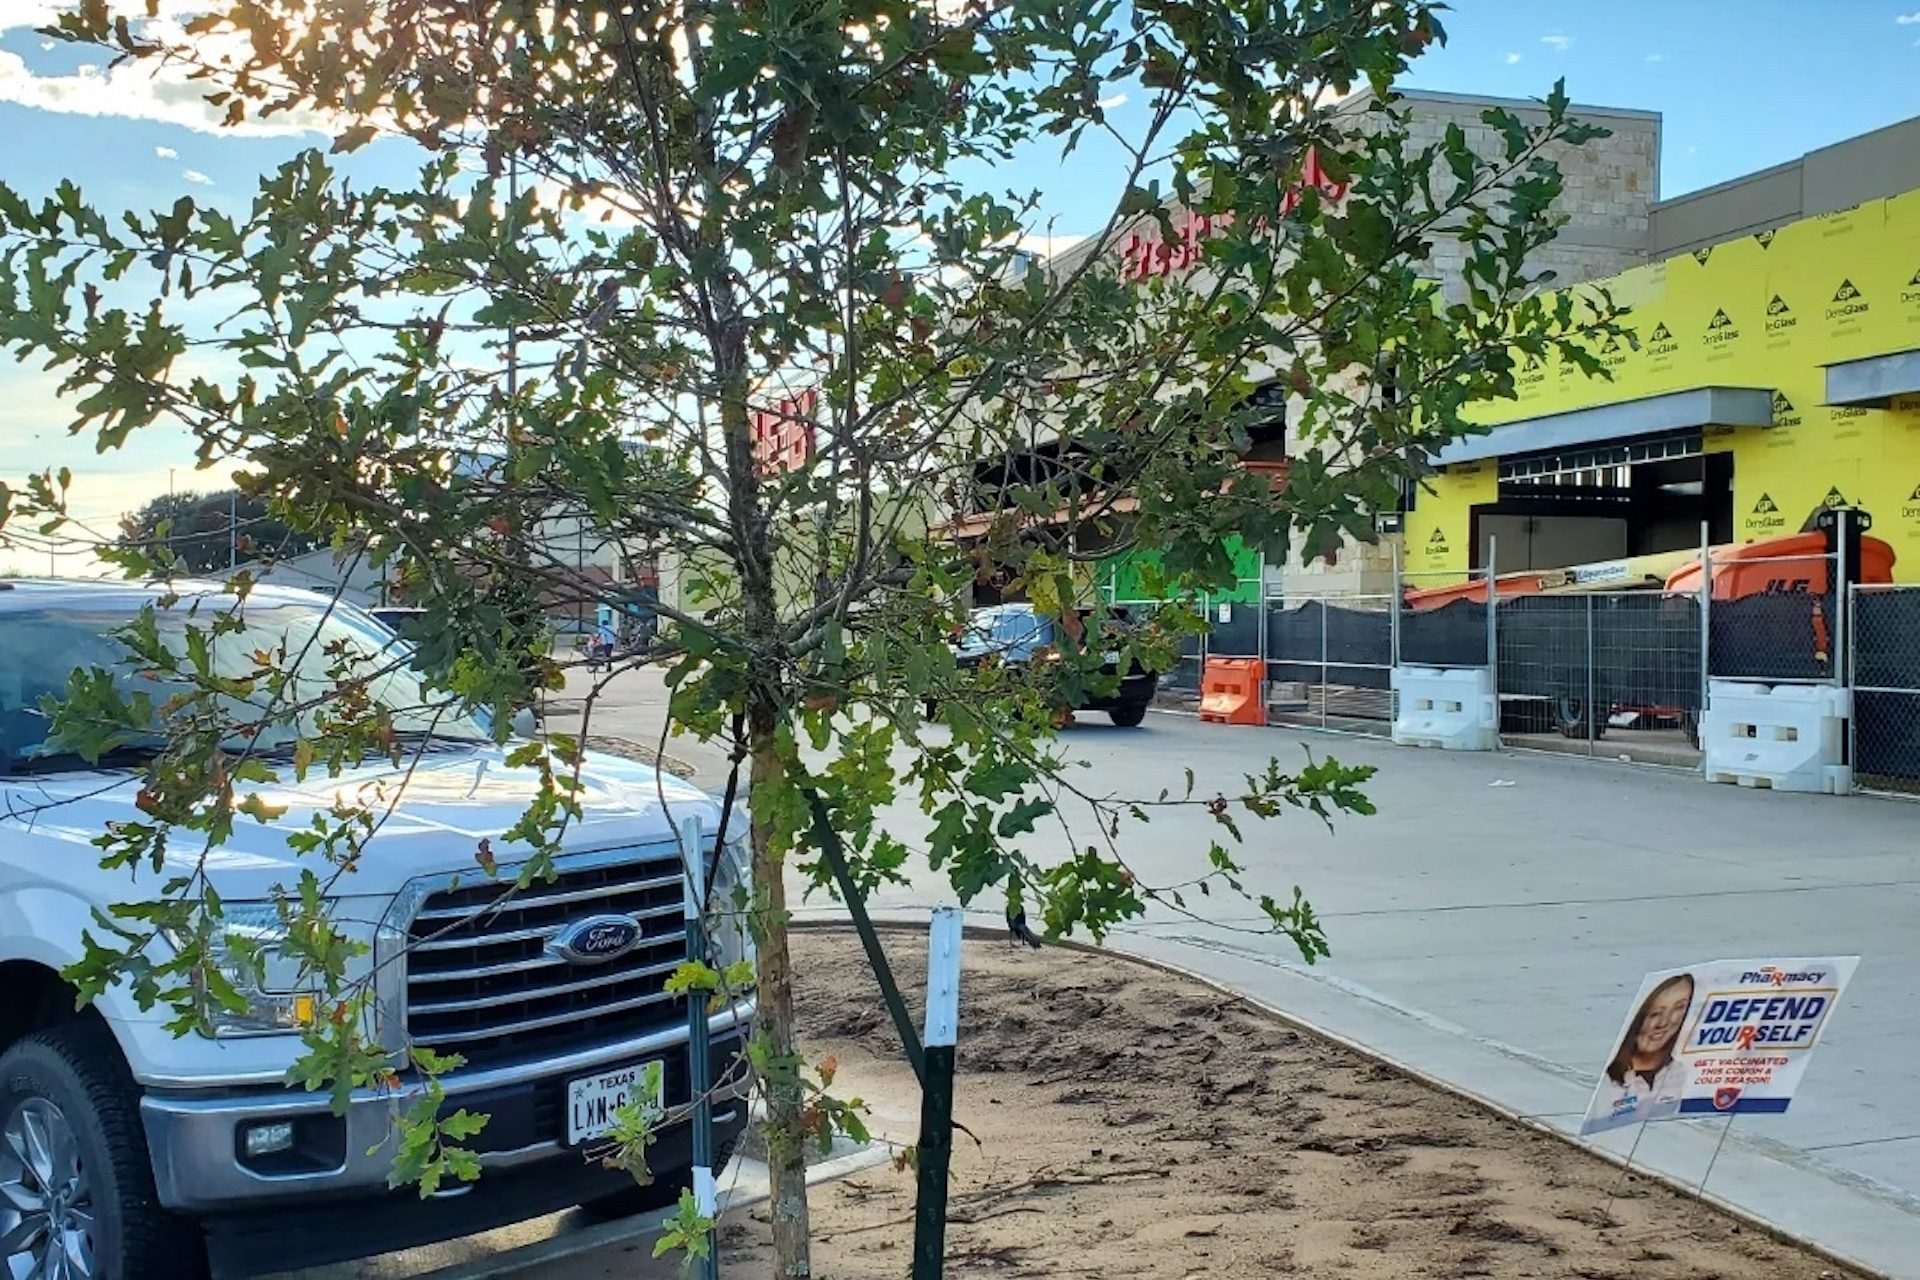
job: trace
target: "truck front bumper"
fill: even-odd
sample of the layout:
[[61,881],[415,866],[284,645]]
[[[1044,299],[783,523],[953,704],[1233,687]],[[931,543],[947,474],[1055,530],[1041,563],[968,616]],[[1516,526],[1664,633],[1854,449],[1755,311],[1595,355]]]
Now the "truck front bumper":
[[[328,1264],[465,1237],[581,1204],[635,1186],[631,1175],[586,1162],[571,1152],[536,1163],[489,1171],[479,1181],[423,1201],[414,1188],[324,1200],[268,1202],[268,1208],[203,1216],[212,1280],[237,1280]],[[663,1128],[647,1151],[650,1165],[664,1186],[686,1185],[682,1175],[691,1163],[691,1126],[683,1123]],[[744,1102],[716,1116],[715,1139],[721,1149],[732,1145],[748,1121]]]
[[[394,1157],[394,1122],[418,1097],[415,1091],[355,1091],[343,1115],[335,1115],[326,1094],[252,1088],[245,1091],[148,1092],[140,1104],[160,1203],[168,1210],[197,1217],[270,1208],[276,1203],[359,1197],[386,1191]],[[687,1030],[682,1026],[557,1057],[444,1076],[447,1110],[461,1108],[491,1117],[483,1132],[463,1145],[482,1154],[483,1183],[497,1172],[542,1164],[597,1165],[566,1142],[566,1088],[571,1080],[621,1066],[659,1060],[664,1062],[668,1105],[685,1103],[692,1095],[687,1068]],[[747,1091],[738,1061],[753,1009],[746,1004],[710,1019],[716,1114]],[[244,1137],[249,1129],[282,1121],[294,1125],[294,1148],[264,1158],[247,1156]],[[417,1190],[401,1192],[419,1207]],[[465,1185],[450,1189],[453,1196],[466,1193]]]

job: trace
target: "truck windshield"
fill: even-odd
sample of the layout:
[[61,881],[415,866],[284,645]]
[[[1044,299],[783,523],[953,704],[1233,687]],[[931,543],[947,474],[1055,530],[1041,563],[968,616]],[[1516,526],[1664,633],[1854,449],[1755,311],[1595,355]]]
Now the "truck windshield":
[[962,652],[974,653],[991,651],[1012,653],[1021,656],[1051,641],[1051,622],[1026,607],[985,607],[973,611],[961,643]]
[[[255,751],[287,751],[302,737],[317,734],[322,717],[339,712],[324,703],[343,683],[363,688],[370,703],[387,711],[397,735],[468,742],[489,739],[481,722],[456,710],[445,695],[428,691],[408,664],[408,649],[384,629],[357,613],[300,602],[246,602],[235,609],[231,598],[203,598],[197,619],[188,615],[188,601],[154,612],[162,642],[186,661],[189,627],[206,635],[210,673],[223,679],[252,682],[217,697],[220,719],[234,750],[251,740]],[[0,775],[77,765],[45,741],[50,725],[42,699],[64,697],[73,671],[95,667],[109,672],[125,694],[146,693],[161,716],[169,699],[192,689],[182,678],[138,668],[117,633],[134,619],[127,609],[53,604],[0,612]],[[239,628],[214,636],[214,620],[233,608]],[[144,744],[138,737],[105,763],[126,763]],[[276,693],[270,673],[286,673],[285,683]],[[158,726],[148,745],[160,744]]]

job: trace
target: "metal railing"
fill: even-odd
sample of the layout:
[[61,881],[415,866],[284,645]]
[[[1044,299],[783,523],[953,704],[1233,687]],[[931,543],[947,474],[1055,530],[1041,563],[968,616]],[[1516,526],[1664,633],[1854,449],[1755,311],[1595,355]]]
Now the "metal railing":
[[[1848,572],[1844,551],[1717,563],[1705,551],[1698,590],[1605,590],[1499,595],[1486,590],[1483,570],[1470,575],[1396,573],[1390,592],[1321,593],[1290,582],[1250,602],[1205,601],[1210,631],[1186,642],[1177,668],[1161,677],[1164,690],[1197,696],[1207,656],[1257,658],[1265,665],[1269,717],[1277,723],[1369,733],[1385,732],[1395,715],[1391,673],[1396,666],[1493,667],[1503,743],[1690,766],[1699,762],[1699,729],[1710,679],[1852,686],[1849,756],[1861,789],[1920,795],[1920,585],[1865,584],[1842,588]],[[1114,600],[1115,604],[1151,610],[1157,602]]]
[[1856,585],[1851,588],[1847,622],[1847,662],[1854,693],[1850,752],[1857,784],[1861,789],[1920,795],[1920,586]]
[[1295,590],[1262,600],[1269,717],[1278,721],[1368,732],[1384,732],[1393,719],[1392,672],[1393,662],[1394,598],[1391,594],[1318,593]]
[[1484,570],[1467,573],[1439,573],[1397,572],[1394,596],[1400,603],[1394,614],[1394,653],[1398,665],[1444,667],[1486,667],[1492,660],[1494,647],[1491,638],[1493,611],[1488,608]]
[[[1160,673],[1158,686],[1161,691],[1176,698],[1196,699],[1200,696],[1201,681],[1207,649],[1208,635],[1202,634],[1182,638],[1179,658],[1173,667]],[[1157,600],[1111,598],[1108,602],[1110,607],[1127,609],[1148,616],[1166,602]]]
[[1498,683],[1503,738],[1509,745],[1563,748],[1568,743],[1581,743],[1588,754],[1605,752],[1651,763],[1690,765],[1698,763],[1698,726],[1702,704],[1700,600],[1695,596],[1652,591],[1598,591],[1564,595],[1525,595],[1503,600],[1497,612]]

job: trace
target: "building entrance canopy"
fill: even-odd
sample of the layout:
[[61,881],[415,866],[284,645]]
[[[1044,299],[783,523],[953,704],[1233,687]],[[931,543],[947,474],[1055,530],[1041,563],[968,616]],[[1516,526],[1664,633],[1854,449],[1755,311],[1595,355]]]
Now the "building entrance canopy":
[[1762,388],[1724,386],[1703,386],[1509,422],[1483,433],[1454,441],[1433,454],[1432,462],[1443,465],[1670,433],[1713,426],[1740,427],[1768,427],[1774,425],[1773,390]]
[[1825,404],[1867,408],[1888,408],[1895,396],[1920,395],[1920,350],[1908,350],[1826,365],[1826,389]]

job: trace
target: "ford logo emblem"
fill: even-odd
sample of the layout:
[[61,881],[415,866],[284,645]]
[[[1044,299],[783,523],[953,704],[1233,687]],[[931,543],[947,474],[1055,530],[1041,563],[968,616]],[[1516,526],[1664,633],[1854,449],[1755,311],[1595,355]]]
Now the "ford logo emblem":
[[643,936],[641,926],[629,916],[607,914],[592,916],[569,922],[550,941],[548,949],[568,961],[578,964],[595,964],[610,961],[634,949]]

